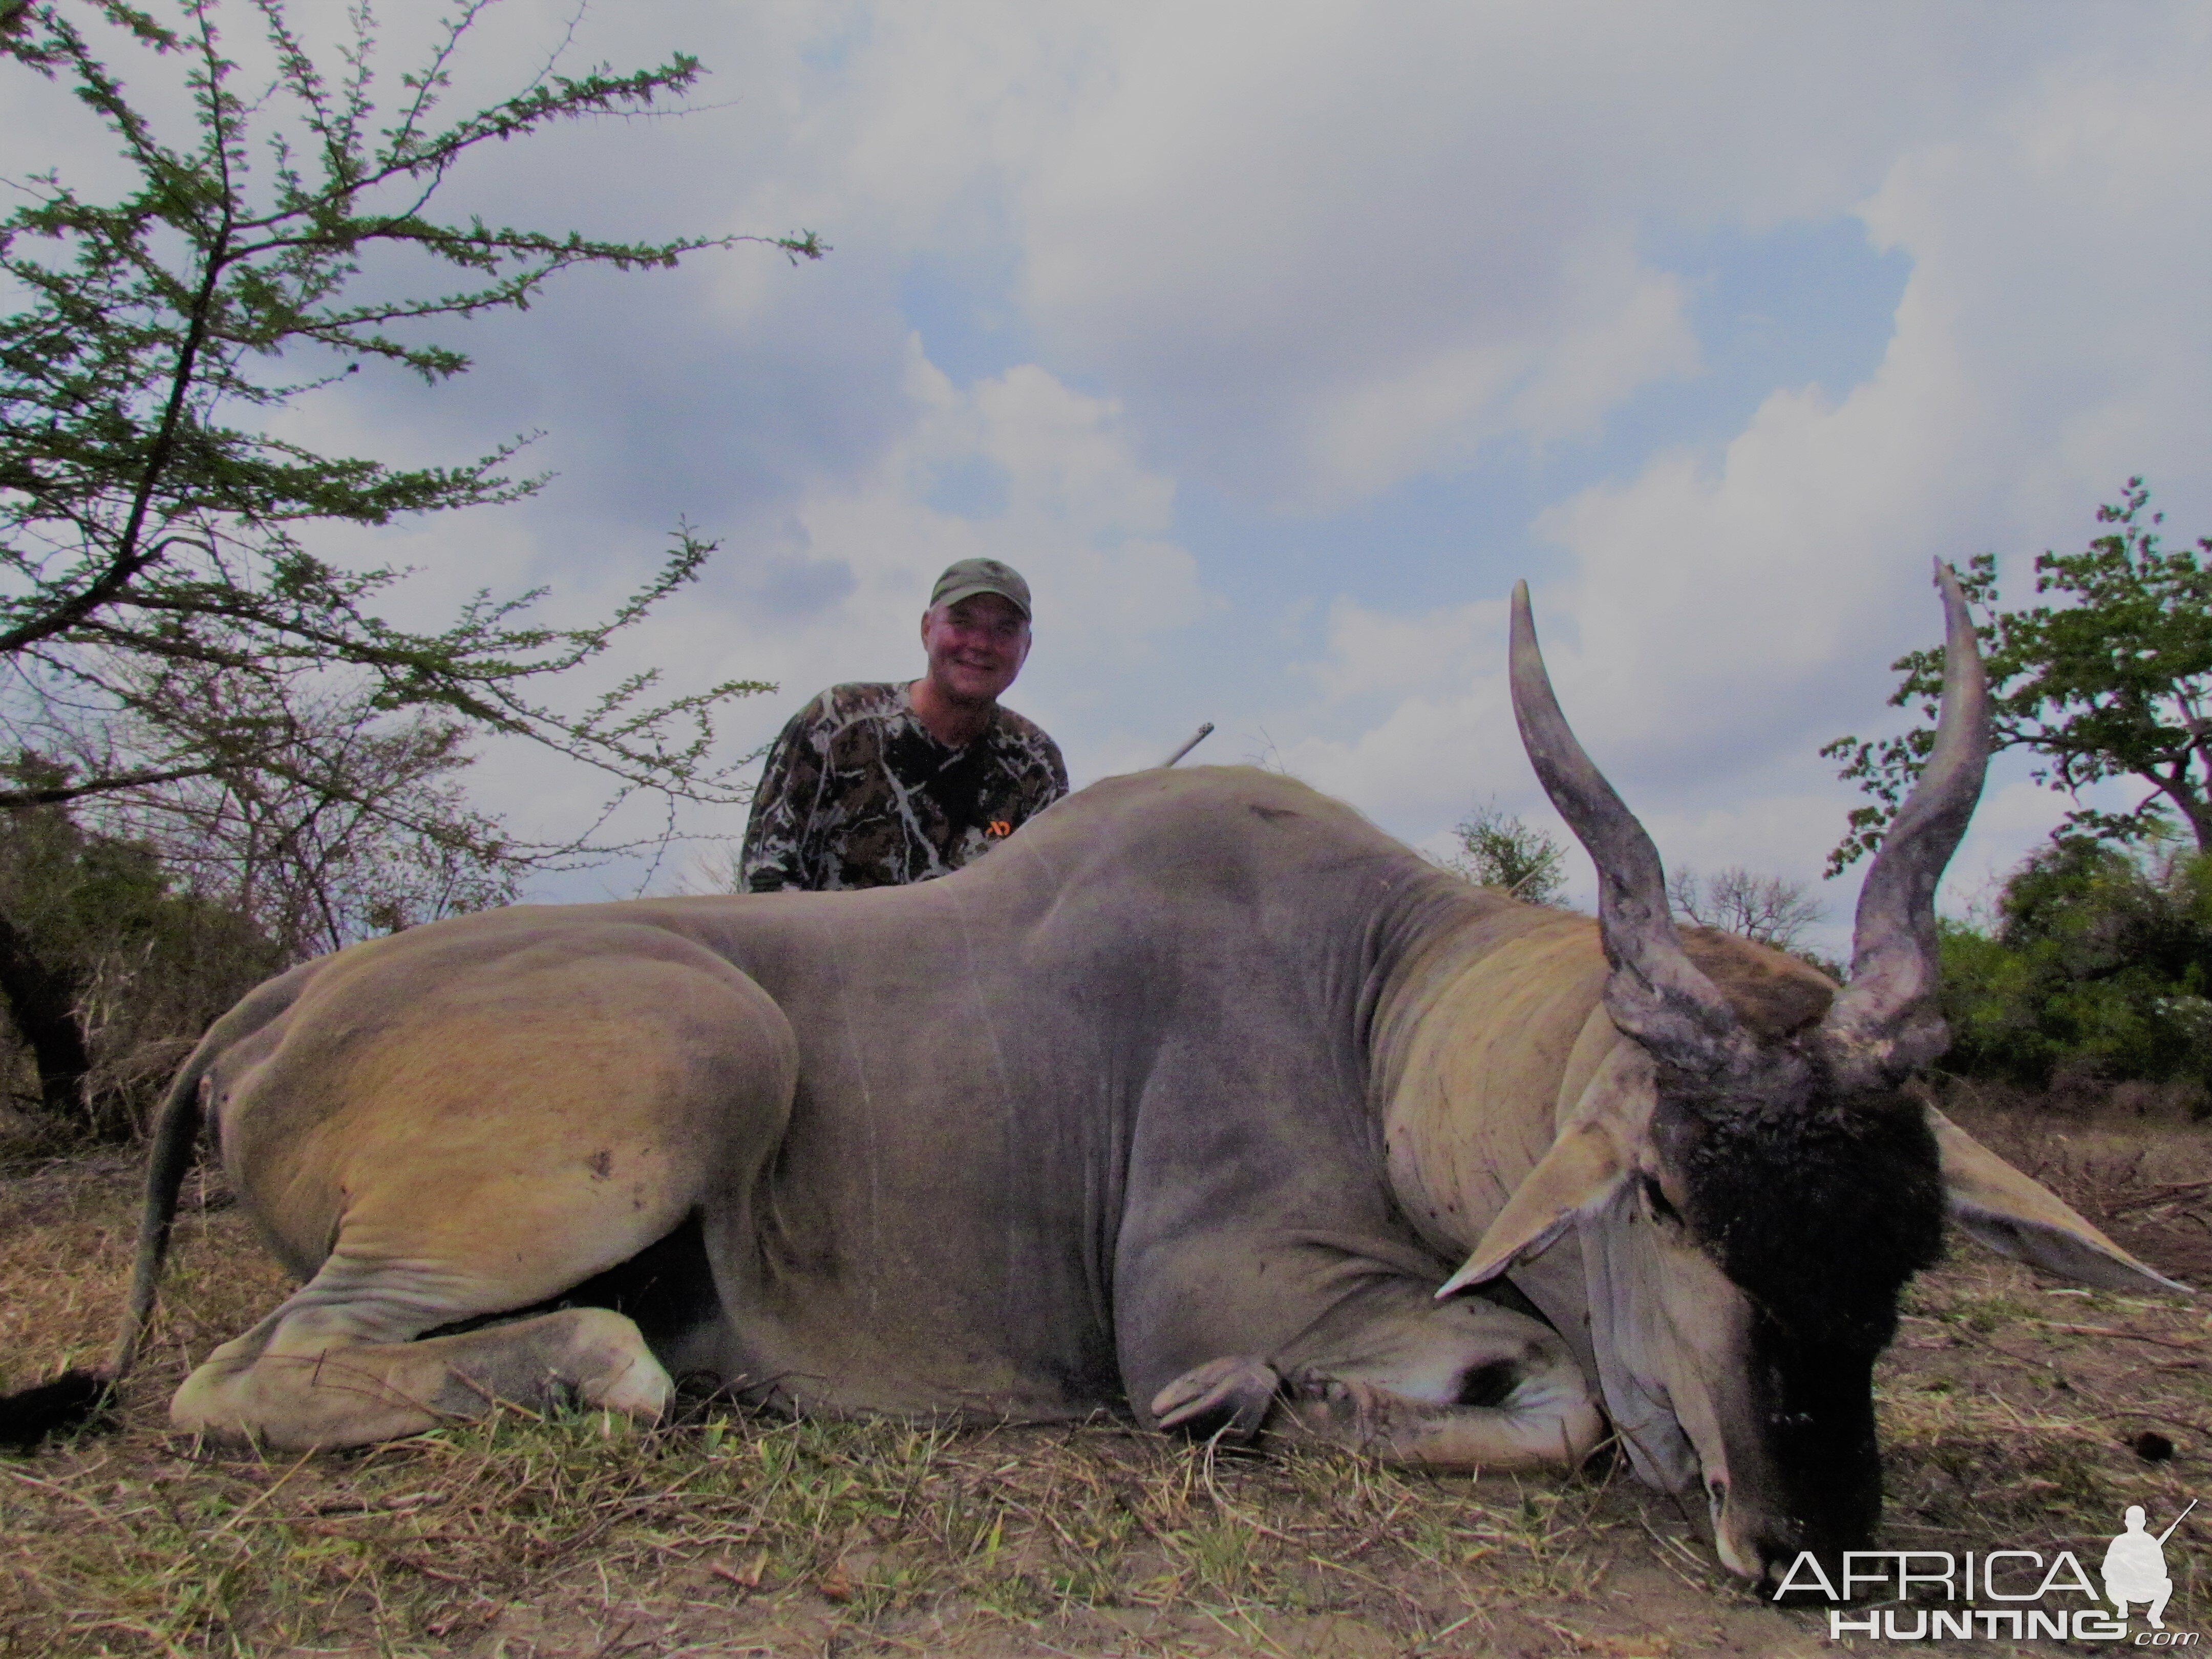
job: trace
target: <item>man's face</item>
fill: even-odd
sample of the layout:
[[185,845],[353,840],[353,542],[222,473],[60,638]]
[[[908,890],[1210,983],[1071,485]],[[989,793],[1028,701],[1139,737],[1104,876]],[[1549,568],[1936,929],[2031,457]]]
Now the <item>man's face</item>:
[[938,691],[952,702],[969,705],[993,702],[1013,683],[1027,655],[1030,641],[1030,624],[1011,601],[998,594],[982,593],[926,612],[921,627],[928,664],[928,677]]

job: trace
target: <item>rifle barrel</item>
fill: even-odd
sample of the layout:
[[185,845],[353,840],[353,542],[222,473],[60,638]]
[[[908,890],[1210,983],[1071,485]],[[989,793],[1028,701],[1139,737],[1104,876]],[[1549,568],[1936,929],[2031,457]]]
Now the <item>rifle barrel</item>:
[[1194,733],[1161,763],[1163,769],[1172,767],[1186,756],[1215,729],[1214,722],[1207,721],[1200,726]]
[[2190,1511],[2197,1506],[2198,1500],[2192,1498],[2188,1505],[2168,1528],[2159,1535],[2159,1543],[2162,1546]]

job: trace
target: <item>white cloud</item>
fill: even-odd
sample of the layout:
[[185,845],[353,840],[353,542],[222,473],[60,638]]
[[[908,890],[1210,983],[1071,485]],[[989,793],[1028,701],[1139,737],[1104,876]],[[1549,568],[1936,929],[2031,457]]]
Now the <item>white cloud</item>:
[[1582,430],[1638,386],[1692,365],[1676,284],[1637,251],[1645,227],[1832,216],[1865,195],[1900,141],[1965,126],[2014,65],[2014,44],[1917,8],[1809,15],[1746,7],[1272,5],[1127,9],[1112,70],[1085,81],[1065,131],[1021,182],[1027,302],[1057,350],[1114,376],[1182,452],[1246,489],[1331,504],[1465,456],[1493,436]]
[[[1559,597],[1582,635],[1575,675],[1602,688],[1614,727],[1669,765],[1705,750],[1711,712],[1724,711],[1734,738],[1796,738],[1805,702],[1937,630],[1925,574],[1932,556],[1960,559],[1992,545],[2010,555],[2010,596],[2025,599],[2024,555],[2087,539],[2090,507],[2135,470],[2201,475],[2193,447],[2212,410],[2212,319],[2188,286],[2147,276],[2142,266],[2203,269],[2212,258],[2212,220],[2173,209],[2190,196],[2212,137],[2202,59],[2123,76],[2096,65],[2045,76],[1977,139],[1904,155],[1865,210],[1870,225],[1915,261],[1887,356],[1877,375],[1838,403],[1778,392],[1710,470],[1683,456],[1661,459],[1626,486],[1589,491],[1549,514],[1544,526],[1576,556],[1577,576]],[[1747,707],[1741,687],[1775,688]]]
[[[1001,558],[1022,569],[1038,597],[1038,628],[1058,672],[1093,669],[1194,618],[1201,602],[1196,567],[1189,553],[1166,538],[1173,521],[1173,483],[1134,461],[1115,403],[1079,393],[1031,364],[961,390],[924,356],[919,340],[910,342],[906,392],[915,412],[913,424],[857,489],[818,488],[793,509],[811,558],[848,565],[858,581],[854,598],[798,638],[769,647],[787,660],[795,651],[810,661],[902,663],[914,653],[913,635],[933,577],[953,560],[978,556]],[[980,463],[1003,479],[1004,505],[994,511],[952,511],[930,506],[929,496],[948,471]],[[901,671],[878,665],[874,678]]]
[[[761,744],[814,691],[841,680],[908,678],[922,667],[916,629],[935,575],[955,559],[986,555],[1014,563],[1031,582],[1038,608],[1036,653],[1008,701],[1053,730],[1085,776],[1158,762],[1164,744],[1154,730],[1124,731],[1129,704],[1115,688],[1163,641],[1207,608],[1193,556],[1172,538],[1174,485],[1133,459],[1115,404],[1073,390],[1032,364],[960,389],[908,341],[896,437],[859,477],[818,476],[784,507],[772,549],[765,532],[625,636],[620,650],[563,688],[570,705],[642,665],[659,665],[670,691],[688,691],[732,675],[780,682],[780,692],[738,703],[729,714],[730,754]],[[556,504],[527,514],[431,524],[413,533],[356,538],[359,556],[423,567],[397,615],[432,624],[486,581],[512,592],[543,570],[560,533]],[[531,835],[588,822],[610,788],[603,778],[512,741],[489,747],[473,779],[486,801],[514,812],[518,830]],[[568,562],[549,608],[556,620],[609,614],[662,548],[641,526],[590,565]],[[933,505],[945,478],[981,471],[996,487],[994,501]],[[685,810],[678,821],[701,833],[736,834],[743,815]],[[574,897],[620,890],[634,876],[619,872],[570,881],[561,890]],[[635,812],[616,829],[649,834],[661,821],[656,809]],[[681,859],[659,872],[674,880]]]
[[1606,413],[1648,381],[1695,369],[1698,353],[1684,314],[1684,292],[1679,280],[1640,266],[1627,246],[1617,243],[1597,257],[1564,258],[1550,323],[1513,337],[1491,327],[1464,341],[1439,337],[1412,362],[1378,365],[1371,379],[1347,379],[1331,398],[1316,401],[1295,442],[1313,480],[1301,497],[1361,497],[1383,490],[1411,475],[1471,460],[1485,441],[1515,434],[1540,443],[1593,432]]
[[1375,693],[1432,692],[1461,690],[1484,669],[1504,638],[1507,610],[1504,600],[1488,600],[1412,614],[1380,612],[1340,597],[1331,609],[1328,626],[1328,656],[1308,669],[1329,697],[1340,699]]
[[[489,151],[467,198],[496,218],[639,234],[679,227],[822,230],[837,251],[819,268],[741,252],[665,275],[579,285],[520,319],[463,335],[483,368],[428,403],[368,387],[301,427],[340,449],[449,457],[541,423],[557,479],[542,505],[378,542],[431,564],[436,598],[551,578],[576,611],[634,587],[678,513],[726,539],[718,569],[642,640],[641,655],[696,680],[733,671],[783,679],[787,695],[738,720],[756,738],[818,684],[909,672],[927,580],[951,557],[992,552],[1030,574],[1041,603],[1039,651],[1012,700],[1056,729],[1086,772],[1154,757],[1205,714],[1223,721],[1211,758],[1264,746],[1393,827],[1425,836],[1486,795],[1538,812],[1498,678],[1500,586],[1421,495],[1493,470],[1510,517],[1559,550],[1535,564],[1539,621],[1569,714],[1673,853],[1698,865],[1812,868],[1850,800],[1811,751],[1821,738],[1881,722],[1889,659],[1936,633],[1928,560],[1996,548],[2014,559],[2084,539],[2091,505],[2143,470],[2180,526],[2212,523],[2201,437],[2212,414],[2212,229],[2198,177],[2212,139],[2204,6],[1620,4],[1079,0],[1047,9],[988,0],[924,8],[801,2],[734,8],[641,0],[585,21],[577,58],[631,64],[684,46],[719,70],[689,120],[569,131]],[[1720,370],[1690,246],[1852,217],[1911,265],[1886,357],[1861,385],[1762,384],[1730,409],[1725,443],[1624,418]],[[509,8],[472,86],[534,67],[565,12],[535,0]],[[0,142],[22,172],[43,163],[46,102],[0,100]],[[1261,523],[1237,539],[1188,504],[1202,495]],[[952,296],[928,317],[903,289],[921,270]],[[2032,839],[2030,804],[1984,815]],[[556,800],[519,771],[507,799]]]
[[[1776,385],[1726,444],[1625,451],[1607,483],[1553,498],[1534,524],[1565,556],[1538,586],[1538,617],[1567,711],[1675,860],[1813,875],[1853,798],[1812,751],[1822,739],[1883,722],[1889,659],[1936,632],[1929,559],[2080,544],[2094,501],[2143,469],[2184,517],[2212,500],[2202,459],[2212,337],[2197,279],[2212,252],[2196,174],[2211,148],[2202,8],[1875,7],[1785,12],[1758,6],[989,5],[785,9],[748,22],[747,164],[715,185],[733,223],[821,227],[840,252],[795,284],[764,262],[716,265],[717,329],[854,365],[794,427],[769,516],[733,556],[851,580],[844,597],[763,622],[732,592],[695,617],[697,641],[804,693],[828,679],[903,672],[926,581],[951,557],[989,551],[1030,572],[1043,605],[1039,653],[1016,696],[1103,769],[1148,758],[1193,722],[1146,702],[1163,640],[1258,638],[1310,611],[1329,618],[1322,655],[1298,676],[1237,684],[1188,664],[1179,696],[1225,718],[1213,759],[1255,744],[1392,825],[1425,836],[1486,796],[1542,817],[1503,696],[1498,592],[1480,592],[1394,615],[1331,587],[1343,560],[1393,556],[1351,546],[1267,592],[1266,617],[1208,611],[1204,547],[1176,520],[1178,479],[1318,517],[1456,470],[1501,445],[1584,442],[1642,389],[1699,372],[1691,282],[1660,250],[1709,231],[1861,217],[1875,243],[1911,261],[1886,356],[1860,386]],[[1001,314],[1019,366],[968,380],[940,373],[923,337],[894,374],[881,362],[901,274],[919,258],[951,272],[977,308]],[[2055,816],[2046,798],[2008,790],[1960,860],[2003,866]]]
[[[1564,706],[1672,858],[1811,873],[1852,801],[1812,750],[1842,730],[1887,727],[1889,659],[1939,635],[1929,562],[1994,548],[2006,555],[2008,598],[2027,599],[2027,559],[2045,546],[2079,546],[2094,532],[2089,508],[2136,470],[2166,483],[2185,524],[2210,500],[2198,438],[2212,421],[2212,322],[2197,285],[2173,275],[2212,265],[2212,221],[2203,210],[2199,175],[2212,143],[2212,76],[2201,52],[2121,64],[2094,53],[2047,63],[1973,132],[1902,150],[1862,210],[1873,234],[1913,260],[1891,345],[1877,374],[1839,398],[1781,388],[1718,453],[1662,453],[1625,481],[1579,491],[1537,520],[1572,563],[1538,599],[1538,618]],[[1311,763],[1385,811],[1435,812],[1434,756],[1449,750],[1494,757],[1496,692],[1480,685],[1454,699],[1423,690],[1357,738],[1310,750]],[[2025,784],[2009,784],[1987,807],[1949,890],[1984,884],[2056,821],[2062,804]],[[1346,629],[1324,683],[1356,682],[1372,651]],[[1401,635],[1449,624],[1449,611],[1400,621]]]

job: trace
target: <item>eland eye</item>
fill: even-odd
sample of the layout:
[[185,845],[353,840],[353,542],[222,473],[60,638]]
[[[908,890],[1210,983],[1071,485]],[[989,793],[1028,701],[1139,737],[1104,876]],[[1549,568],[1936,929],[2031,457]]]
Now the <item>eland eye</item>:
[[1654,1218],[1678,1224],[1680,1218],[1678,1212],[1668,1198],[1656,1177],[1647,1174],[1642,1177],[1642,1188],[1647,1208]]

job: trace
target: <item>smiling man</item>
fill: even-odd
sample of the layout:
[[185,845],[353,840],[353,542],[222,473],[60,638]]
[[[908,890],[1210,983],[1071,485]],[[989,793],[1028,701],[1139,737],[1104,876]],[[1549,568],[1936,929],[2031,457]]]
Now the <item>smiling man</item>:
[[996,701],[1016,678],[1030,647],[1031,595],[1024,580],[1007,564],[981,558],[957,562],[939,576],[921,626],[927,672],[914,682],[837,684],[813,698],[783,729],[771,751],[751,811],[740,860],[740,887],[746,891],[854,889],[923,881],[965,866],[1068,791],[1060,751],[1043,731]]

